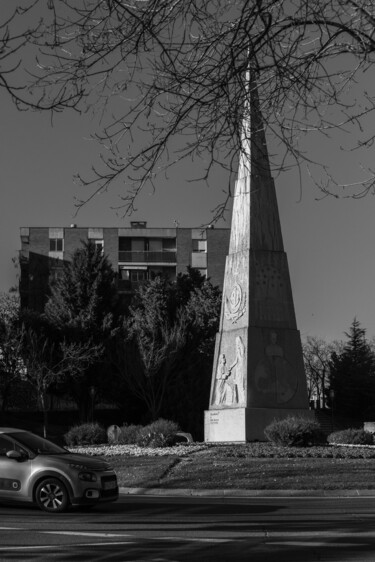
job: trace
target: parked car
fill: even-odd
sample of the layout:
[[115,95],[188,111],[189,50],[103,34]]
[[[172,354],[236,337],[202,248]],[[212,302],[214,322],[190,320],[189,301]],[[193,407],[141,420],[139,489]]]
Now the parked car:
[[105,460],[71,452],[33,433],[19,429],[9,428],[0,428],[0,500],[10,500],[35,503],[41,509],[48,512],[56,513],[65,511],[68,507],[77,505],[92,506],[100,502],[110,502],[118,499],[118,486],[116,474]]

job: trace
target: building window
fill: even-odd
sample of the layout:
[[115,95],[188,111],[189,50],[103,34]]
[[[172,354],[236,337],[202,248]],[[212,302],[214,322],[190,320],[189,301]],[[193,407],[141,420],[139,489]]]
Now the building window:
[[206,240],[194,239],[192,240],[193,246],[193,252],[207,252],[207,242]]
[[148,277],[147,271],[145,270],[130,270],[130,279],[132,283],[140,283],[146,281]]
[[96,239],[92,241],[95,243],[96,248],[99,248],[102,255],[104,252],[104,240]]
[[204,252],[193,252],[191,255],[191,265],[193,268],[202,269],[206,269],[207,267],[207,254]]
[[57,259],[51,258],[50,265],[49,279],[49,283],[52,284],[56,282],[62,278],[63,276],[64,269],[63,269],[61,260]]
[[163,240],[162,238],[163,251],[166,252],[176,252],[176,239],[174,238],[164,238]]
[[132,237],[119,237],[119,248],[118,261],[124,263],[145,263],[164,263],[162,262],[171,263],[176,262],[176,238],[154,238]]
[[63,246],[64,246],[62,238],[50,238],[50,252],[63,252],[64,250]]
[[131,221],[131,228],[138,228],[143,229],[147,228],[147,222],[145,221]]
[[140,283],[146,281],[148,278],[148,273],[147,268],[141,269],[122,267],[120,267],[120,279],[123,281],[128,281],[132,283]]

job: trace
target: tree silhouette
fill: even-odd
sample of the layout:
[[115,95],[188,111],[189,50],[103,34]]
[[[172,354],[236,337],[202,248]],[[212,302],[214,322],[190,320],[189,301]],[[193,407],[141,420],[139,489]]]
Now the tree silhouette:
[[129,316],[126,320],[123,333],[118,335],[116,360],[120,376],[131,392],[146,405],[150,419],[156,419],[161,415],[179,422],[182,427],[197,434],[197,428],[201,429],[204,409],[208,403],[215,335],[218,327],[221,299],[220,290],[212,286],[209,281],[189,270],[187,275],[179,275],[175,283],[159,277],[141,286],[130,308]]
[[348,339],[342,351],[338,353],[334,352],[331,357],[330,366],[330,373],[331,387],[335,392],[335,409],[348,416],[357,417],[361,419],[374,415],[375,383],[375,358],[370,346],[366,339],[366,330],[360,327],[360,322],[355,318],[351,324],[349,332],[344,333]]
[[116,327],[116,317],[118,312],[116,308],[117,296],[115,274],[106,256],[102,254],[101,248],[91,242],[85,243],[73,253],[71,261],[65,263],[61,275],[51,284],[51,295],[46,304],[44,315],[47,321],[66,343],[87,346],[91,349],[96,360],[87,365],[70,378],[67,389],[80,408],[80,415],[83,420],[87,419],[90,401],[89,396],[89,390],[91,386],[95,386],[97,390],[107,383],[103,379],[103,365],[98,363],[98,357],[103,354],[107,342],[111,338]]
[[7,410],[11,396],[16,390],[21,376],[24,371],[24,364],[22,356],[22,340],[19,319],[20,308],[19,297],[16,293],[0,293],[0,393],[2,401],[1,407],[2,411]]

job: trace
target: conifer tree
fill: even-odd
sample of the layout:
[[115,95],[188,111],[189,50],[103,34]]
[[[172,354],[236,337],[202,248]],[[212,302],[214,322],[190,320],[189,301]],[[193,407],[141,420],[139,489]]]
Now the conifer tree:
[[[116,294],[115,274],[108,259],[94,243],[88,241],[74,252],[70,262],[65,263],[62,273],[51,286],[51,295],[45,306],[45,318],[60,335],[65,342],[79,344],[85,347],[90,346],[97,358],[100,350],[104,352],[106,344],[112,336],[115,329],[116,303]],[[92,385],[96,390],[96,395],[108,383],[103,376],[104,366],[98,360],[89,367],[80,371],[69,382],[68,391],[79,406],[81,419],[87,421],[90,403],[89,390]]]
[[47,302],[45,309],[45,316],[52,325],[59,329],[72,331],[85,337],[89,334],[95,338],[110,330],[113,323],[113,314],[116,295],[115,274],[106,256],[102,254],[102,250],[90,241],[74,251],[71,261],[65,263],[62,273],[51,286],[51,295]]
[[330,368],[331,387],[335,392],[335,409],[348,416],[357,417],[361,419],[371,416],[374,411],[375,397],[375,359],[374,354],[366,338],[366,331],[361,326],[359,322],[355,317],[349,329],[345,334],[348,339],[341,353],[333,353],[331,357]]

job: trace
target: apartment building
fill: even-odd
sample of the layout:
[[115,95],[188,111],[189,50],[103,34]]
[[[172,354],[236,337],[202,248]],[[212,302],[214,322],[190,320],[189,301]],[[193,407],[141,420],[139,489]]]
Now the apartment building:
[[70,260],[73,252],[85,242],[90,240],[101,248],[118,274],[118,292],[130,296],[139,284],[160,274],[165,275],[172,280],[180,273],[185,273],[188,266],[197,269],[222,289],[226,256],[228,252],[230,228],[156,228],[148,227],[145,221],[133,221],[128,228],[96,227],[78,227],[74,225],[67,227],[24,227],[20,229],[21,240],[20,263],[21,270],[20,283],[21,306],[42,310],[45,302],[50,278],[58,273],[64,262]]

